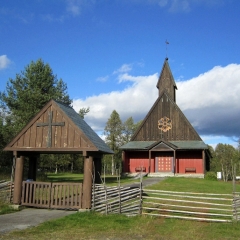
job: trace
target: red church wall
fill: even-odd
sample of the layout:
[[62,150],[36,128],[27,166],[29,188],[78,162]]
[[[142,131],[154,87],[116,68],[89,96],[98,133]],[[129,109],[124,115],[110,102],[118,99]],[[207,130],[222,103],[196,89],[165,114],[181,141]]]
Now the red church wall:
[[[125,152],[125,159],[124,172],[127,172],[134,173],[138,171],[140,171],[141,168],[143,168],[144,172],[149,172],[149,156],[148,152]],[[151,167],[150,172],[154,172],[154,159],[151,159]]]
[[[183,151],[181,152],[176,152],[176,173],[183,173],[181,174],[190,173],[197,173],[201,174],[204,173],[202,155],[202,151]],[[194,170],[195,168],[195,172]]]

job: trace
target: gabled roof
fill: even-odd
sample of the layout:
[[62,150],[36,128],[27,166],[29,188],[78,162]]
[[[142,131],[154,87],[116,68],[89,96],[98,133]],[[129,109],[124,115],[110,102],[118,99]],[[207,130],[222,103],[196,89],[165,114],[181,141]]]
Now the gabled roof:
[[176,150],[193,150],[208,149],[208,146],[202,141],[171,141],[167,142],[163,141],[154,142],[150,141],[132,141],[120,147],[121,150],[158,150],[158,147],[160,147],[160,149],[163,145],[164,147],[165,148]]
[[41,110],[4,149],[7,151],[23,151],[46,152],[72,152],[76,153],[81,152],[99,152],[112,154],[113,152],[105,143],[79,115],[79,114],[75,112],[73,108],[62,103],[51,100]]

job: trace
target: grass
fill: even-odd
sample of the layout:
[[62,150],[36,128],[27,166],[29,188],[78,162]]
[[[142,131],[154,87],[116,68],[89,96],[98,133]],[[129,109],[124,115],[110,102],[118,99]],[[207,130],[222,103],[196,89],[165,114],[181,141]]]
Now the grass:
[[188,221],[169,219],[145,217],[135,216],[137,217],[127,217],[123,215],[102,215],[92,212],[86,212],[84,213],[76,213],[60,219],[46,222],[37,227],[21,231],[18,231],[5,235],[2,239],[69,239],[73,240],[78,239],[156,239],[170,239],[174,240],[189,239],[199,240],[210,239],[239,239],[240,233],[240,223],[225,224]]
[[9,205],[10,204],[0,202],[0,215],[11,213],[18,211],[19,210],[15,209]]
[[[215,239],[240,239],[240,223],[216,223],[189,221],[174,219],[169,219],[145,216],[127,217],[123,215],[102,215],[92,212],[86,212],[82,213],[76,213],[60,219],[46,222],[36,227],[20,231],[16,231],[9,234],[3,235],[0,239],[49,239],[69,239],[73,240],[78,239],[148,239],[160,239],[181,240],[192,239],[196,240]],[[172,178],[168,178],[148,188],[153,189],[170,190],[172,191],[201,192],[232,193],[232,185],[230,182],[226,183],[219,181],[209,181],[202,179]],[[236,184],[237,191],[240,191],[240,185]],[[59,175],[59,179],[65,175]],[[117,181],[109,178],[109,181]]]
[[[157,189],[169,191],[191,192],[207,193],[232,194],[233,188],[232,182],[213,181],[202,179],[194,178],[188,179],[190,178],[178,177],[171,177],[173,178],[168,178],[163,181],[160,182],[149,187],[147,188],[151,189],[158,190]],[[238,182],[236,185],[236,191],[240,193],[240,185]]]
[[[47,181],[54,182],[83,182],[83,174],[69,173],[56,173],[58,174],[52,173],[47,173],[45,176],[44,181],[49,182]],[[106,175],[105,180],[106,185],[117,185],[118,183],[118,177],[115,175]],[[137,180],[131,177],[127,177],[123,176],[120,181],[122,186],[122,184],[127,184],[133,182],[139,182],[139,179],[137,179]],[[102,180],[104,181],[103,178]]]

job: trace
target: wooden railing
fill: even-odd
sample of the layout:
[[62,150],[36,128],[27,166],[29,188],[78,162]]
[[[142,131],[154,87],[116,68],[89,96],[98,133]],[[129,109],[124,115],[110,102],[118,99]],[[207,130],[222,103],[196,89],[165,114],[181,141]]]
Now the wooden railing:
[[11,203],[13,198],[14,184],[10,181],[1,180],[0,183],[0,202],[2,202]]
[[232,208],[233,194],[223,194],[203,193],[181,192],[177,192],[156,190],[152,190],[144,189],[143,198],[143,209],[142,211],[144,215],[148,215],[159,216],[169,218],[175,218],[193,220],[203,221],[220,222],[232,222],[233,218],[233,206]]
[[92,201],[92,210],[106,214],[117,213],[125,214],[129,216],[132,215],[136,215],[141,213],[141,194],[142,190],[141,187],[133,187],[135,188],[127,187],[116,186],[112,187],[108,187],[104,185],[99,184],[95,184],[94,186],[93,184]]

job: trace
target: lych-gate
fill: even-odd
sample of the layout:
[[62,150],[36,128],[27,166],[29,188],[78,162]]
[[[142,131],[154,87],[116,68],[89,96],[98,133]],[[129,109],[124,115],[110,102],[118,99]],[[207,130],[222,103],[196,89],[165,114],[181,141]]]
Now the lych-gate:
[[[21,131],[4,149],[6,151],[12,151],[15,165],[13,203],[36,207],[59,208],[70,209],[91,208],[92,180],[93,172],[96,172],[95,182],[99,182],[101,171],[101,159],[103,154],[112,154],[112,151],[105,143],[80,116],[73,108],[61,103],[51,100],[43,108]],[[83,184],[79,183],[46,183],[36,182],[37,164],[37,159],[40,154],[82,154],[84,158],[84,175]],[[23,173],[24,157],[28,157],[29,163],[28,179],[33,179],[33,182],[23,182]]]

